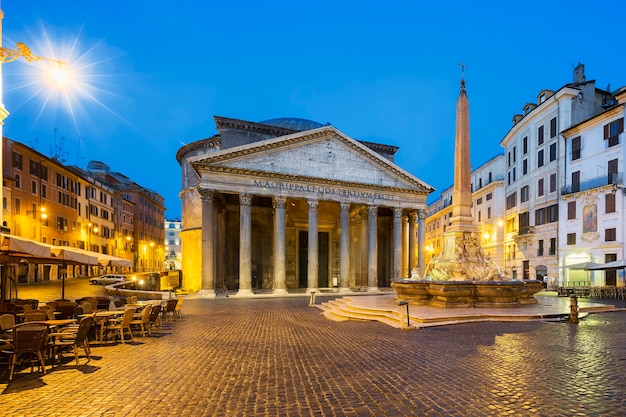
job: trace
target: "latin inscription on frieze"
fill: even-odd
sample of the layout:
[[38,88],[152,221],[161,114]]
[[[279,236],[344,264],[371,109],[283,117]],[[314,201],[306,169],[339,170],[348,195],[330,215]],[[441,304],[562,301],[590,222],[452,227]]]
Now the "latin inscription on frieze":
[[358,198],[389,201],[394,200],[395,196],[390,194],[370,191],[358,190],[354,190],[347,188],[342,188],[308,184],[290,183],[291,182],[276,181],[254,180],[253,185],[257,187],[268,189],[291,191],[339,197]]

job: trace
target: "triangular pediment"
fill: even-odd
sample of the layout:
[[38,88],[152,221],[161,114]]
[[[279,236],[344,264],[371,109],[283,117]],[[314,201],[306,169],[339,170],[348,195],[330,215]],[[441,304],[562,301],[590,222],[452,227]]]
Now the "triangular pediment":
[[318,129],[293,134],[190,158],[189,161],[201,176],[215,172],[222,172],[232,174],[254,175],[260,178],[282,178],[320,181],[347,184],[360,184],[371,187],[409,191],[428,194],[434,189],[354,139],[347,136],[332,126],[325,126]]

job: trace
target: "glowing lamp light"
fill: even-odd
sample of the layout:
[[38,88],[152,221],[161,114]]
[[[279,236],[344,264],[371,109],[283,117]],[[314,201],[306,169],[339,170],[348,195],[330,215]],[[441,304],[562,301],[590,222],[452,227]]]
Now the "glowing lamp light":
[[69,69],[66,65],[58,64],[51,67],[48,72],[49,81],[54,84],[58,86],[65,86],[71,81],[71,77]]

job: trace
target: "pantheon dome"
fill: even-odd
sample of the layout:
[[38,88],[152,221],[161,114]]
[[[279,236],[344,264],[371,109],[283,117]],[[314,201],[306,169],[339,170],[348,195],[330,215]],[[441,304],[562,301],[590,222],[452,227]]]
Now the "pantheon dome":
[[324,126],[323,124],[313,121],[305,119],[299,118],[289,117],[284,118],[279,118],[271,119],[259,122],[259,123],[267,125],[289,129],[297,131],[305,131],[315,129]]

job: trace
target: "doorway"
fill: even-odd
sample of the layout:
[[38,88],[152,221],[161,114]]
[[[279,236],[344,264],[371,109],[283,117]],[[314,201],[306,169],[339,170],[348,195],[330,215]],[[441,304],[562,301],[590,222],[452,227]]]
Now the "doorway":
[[[327,288],[329,286],[330,242],[328,232],[318,232],[318,288]],[[308,231],[298,231],[298,278],[299,288],[308,288]]]

